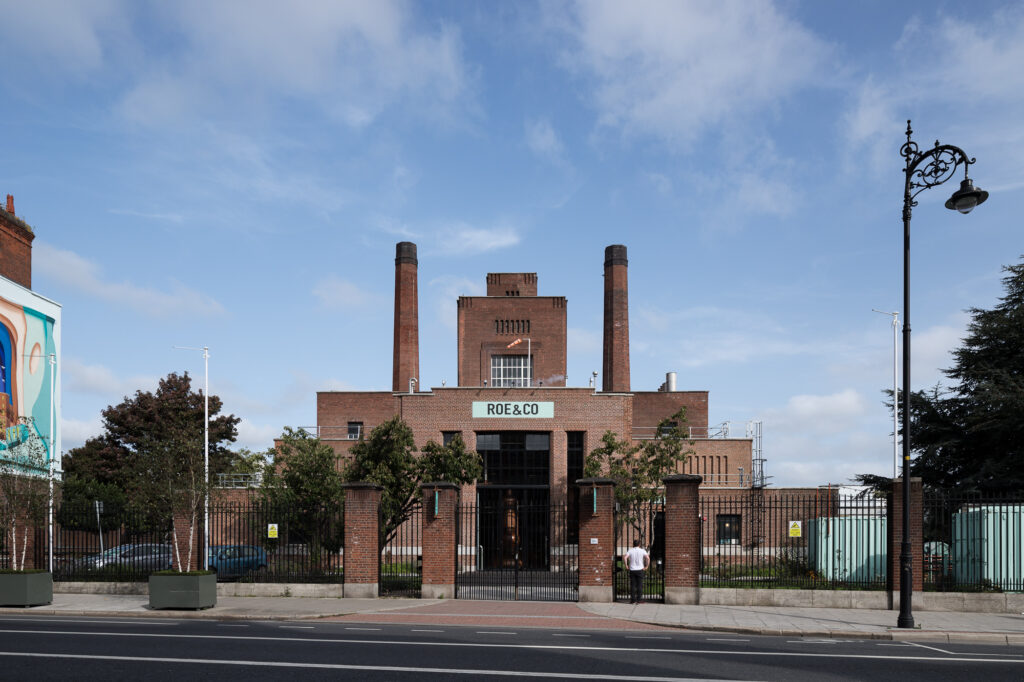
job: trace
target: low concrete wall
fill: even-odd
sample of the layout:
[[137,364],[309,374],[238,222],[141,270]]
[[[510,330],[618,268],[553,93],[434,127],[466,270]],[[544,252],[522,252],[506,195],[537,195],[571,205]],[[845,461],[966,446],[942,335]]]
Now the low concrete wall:
[[[883,591],[796,590],[708,588],[701,588],[699,598],[700,605],[801,607],[889,609],[890,593]],[[1024,594],[1010,593],[961,593],[915,592],[913,596],[913,609],[923,611],[946,611],[988,613],[1010,613],[1019,614],[1024,612]],[[892,594],[892,610],[899,610],[899,592]]]
[[[344,586],[340,584],[242,583],[217,583],[217,597],[298,597],[321,598],[343,598]],[[54,582],[54,593],[89,594],[148,595],[148,583],[144,582],[135,583],[121,582]]]

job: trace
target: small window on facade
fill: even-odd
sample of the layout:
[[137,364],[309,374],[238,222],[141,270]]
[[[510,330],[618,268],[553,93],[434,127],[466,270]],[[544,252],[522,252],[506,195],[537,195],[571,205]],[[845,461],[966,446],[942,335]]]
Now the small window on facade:
[[740,515],[728,514],[720,514],[716,516],[717,536],[717,543],[720,545],[736,545],[740,544],[741,532],[741,519]]
[[524,387],[532,385],[532,367],[526,355],[496,355],[491,357],[491,387]]
[[358,440],[361,436],[363,424],[362,422],[349,421],[347,425],[347,438],[350,440]]
[[447,446],[452,442],[456,436],[460,436],[462,434],[457,431],[443,431],[442,434],[442,445]]

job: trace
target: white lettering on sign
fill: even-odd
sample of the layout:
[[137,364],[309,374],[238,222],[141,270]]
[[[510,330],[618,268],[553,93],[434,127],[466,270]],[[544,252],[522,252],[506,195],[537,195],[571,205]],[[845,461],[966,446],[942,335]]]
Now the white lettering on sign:
[[550,401],[533,402],[529,401],[511,401],[507,402],[487,401],[474,401],[472,405],[472,418],[543,418],[550,419],[554,417],[554,403]]

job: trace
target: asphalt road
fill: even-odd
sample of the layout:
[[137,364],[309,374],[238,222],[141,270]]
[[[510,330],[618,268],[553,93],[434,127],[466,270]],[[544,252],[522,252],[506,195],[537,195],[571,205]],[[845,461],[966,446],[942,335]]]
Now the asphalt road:
[[1024,680],[1024,646],[934,645],[883,641],[741,636],[668,630],[639,632],[465,626],[381,625],[316,622],[229,622],[161,619],[67,618],[25,615],[0,617],[0,679],[33,680],[190,680],[194,679],[243,680],[287,679],[436,680],[508,679],[515,676],[534,679],[643,680],[900,680]]

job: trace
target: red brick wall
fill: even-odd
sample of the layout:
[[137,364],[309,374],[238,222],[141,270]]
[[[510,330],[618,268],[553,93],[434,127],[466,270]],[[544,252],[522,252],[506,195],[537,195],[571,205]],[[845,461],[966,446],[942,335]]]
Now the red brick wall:
[[344,579],[346,585],[362,585],[379,584],[379,565],[380,559],[379,536],[379,508],[381,493],[381,487],[375,485],[354,483],[346,485],[344,533],[344,560],[345,570]]
[[[529,351],[533,354],[534,380],[546,386],[564,386],[566,371],[566,346],[567,324],[566,299],[562,297],[536,296],[512,297],[473,297],[463,296],[458,299],[458,385],[462,387],[482,386],[484,380],[490,381],[491,355],[526,355],[528,351],[526,337],[530,338]],[[507,330],[496,329],[495,320],[529,320],[529,332],[513,327]],[[505,347],[518,338],[524,338],[522,343],[510,349]]]
[[[752,441],[748,439],[695,439],[691,448],[695,453],[690,455],[681,467],[678,473],[701,475],[704,479],[703,487],[719,486],[723,487],[751,487],[750,479],[752,462]],[[743,477],[742,486],[739,477],[739,467],[743,467]]]
[[388,420],[398,413],[398,400],[393,392],[317,392],[317,424],[320,430],[320,437],[344,457],[356,441],[347,439],[347,425],[349,421],[363,422],[364,434],[368,435],[372,428]]
[[672,415],[682,407],[686,408],[687,425],[697,430],[699,435],[705,435],[698,431],[708,427],[708,391],[686,391],[668,392],[650,391],[640,392],[633,392],[634,428],[638,435],[643,435],[640,430],[649,429],[651,434],[660,421]]
[[[455,586],[455,577],[457,512],[459,495],[458,487],[450,483],[428,483],[422,487],[423,524],[422,529],[422,556],[423,562],[422,583],[425,589],[429,586]],[[435,512],[435,491],[437,495],[436,515]]]
[[12,214],[0,209],[0,275],[5,277],[31,290],[31,252],[34,235],[28,225]]
[[409,391],[409,377],[419,380],[418,334],[418,297],[416,245],[409,242],[401,242],[396,245],[395,303],[394,332],[393,391]]
[[607,392],[630,392],[629,332],[628,319],[628,292],[626,247],[621,245],[607,246],[605,253],[604,296],[603,389]]
[[[893,484],[892,493],[889,498],[887,548],[889,565],[890,589],[895,592],[901,590],[902,576],[900,571],[903,535],[903,518],[902,514],[903,486],[902,479],[896,479]],[[923,534],[923,494],[922,479],[918,477],[911,477],[910,522],[909,538],[911,547],[912,591],[919,592],[924,590],[923,552],[924,547]]]
[[510,296],[537,296],[537,273],[488,273],[487,278],[487,297]]
[[697,588],[699,584],[700,565],[702,548],[700,514],[698,490],[702,477],[682,474],[664,478],[666,492],[665,513],[665,588]]
[[[613,583],[614,565],[616,551],[613,528],[614,500],[614,489],[613,482],[607,479],[582,479],[579,490],[579,587],[611,587]],[[596,513],[593,498],[595,487],[597,496]],[[590,544],[593,538],[597,539],[597,544]]]

